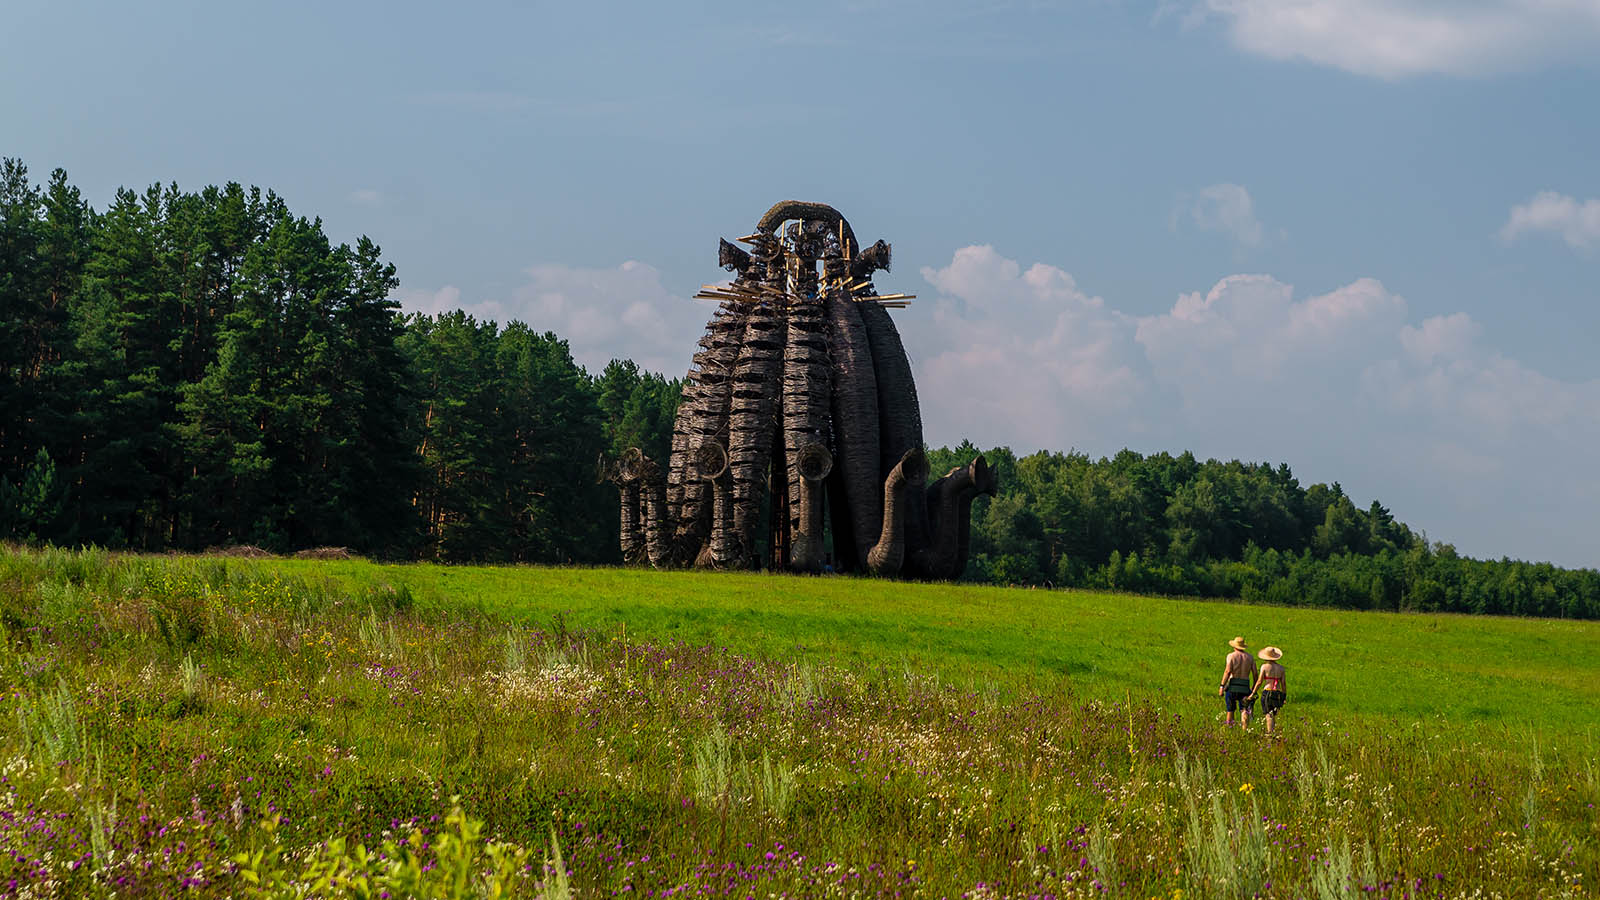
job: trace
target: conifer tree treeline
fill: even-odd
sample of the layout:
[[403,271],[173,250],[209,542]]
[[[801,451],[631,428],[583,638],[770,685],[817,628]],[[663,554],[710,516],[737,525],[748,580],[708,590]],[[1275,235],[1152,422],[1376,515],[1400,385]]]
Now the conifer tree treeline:
[[[317,221],[294,216],[276,194],[232,184],[188,194],[173,186],[119,192],[104,213],[92,209],[59,170],[35,186],[18,160],[0,162],[0,539],[152,550],[196,550],[243,543],[280,551],[335,544],[380,557],[458,561],[616,562],[616,489],[596,482],[595,457],[636,446],[665,461],[681,384],[619,359],[592,376],[574,362],[564,340],[517,323],[480,322],[463,312],[403,317],[389,297],[398,281],[374,244],[334,245]],[[1361,508],[1337,484],[1302,487],[1287,467],[1124,451],[1109,459],[1043,451],[1020,459],[1003,447],[985,452],[1000,474],[1001,493],[974,503],[968,580],[1072,586],[1346,607],[1600,618],[1600,571],[1460,558],[1449,545],[1430,544],[1375,502]],[[967,443],[929,452],[935,475],[979,452]]]
[[153,550],[195,550],[243,542],[279,551],[333,544],[387,557],[474,560],[604,561],[615,558],[615,516],[606,513],[605,489],[594,482],[594,460],[603,448],[669,423],[678,386],[626,365],[596,381],[574,363],[563,340],[516,323],[504,328],[460,314],[402,317],[389,296],[398,281],[372,241],[333,245],[317,220],[294,216],[278,196],[233,184],[189,194],[173,186],[119,192],[104,213],[91,209],[58,169],[43,188],[30,183],[22,163],[0,162],[0,538]]

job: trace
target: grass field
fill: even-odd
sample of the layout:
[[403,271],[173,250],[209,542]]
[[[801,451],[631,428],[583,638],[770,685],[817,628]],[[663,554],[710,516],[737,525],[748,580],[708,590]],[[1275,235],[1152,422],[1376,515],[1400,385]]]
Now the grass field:
[[1180,710],[1186,700],[1210,711],[1228,638],[1242,633],[1257,647],[1272,643],[1288,650],[1297,714],[1319,719],[1344,719],[1355,713],[1412,723],[1440,716],[1451,728],[1478,721],[1517,732],[1600,734],[1600,622],[1380,613],[1241,605],[1121,594],[899,583],[859,579],[601,569],[468,568],[295,560],[274,564],[277,571],[359,585],[406,584],[428,604],[451,610],[466,607],[521,621],[547,622],[560,612],[574,625],[607,630],[625,623],[636,635],[711,644],[766,658],[910,668],[965,683],[1030,689],[1064,682],[1080,693],[1112,699],[1150,699]]
[[[1600,880],[1600,623],[1399,615],[1246,606],[1133,596],[749,575],[122,556],[0,550],[0,691],[0,896],[647,896],[1586,897]],[[1291,690],[1281,739],[1221,729],[1215,688],[1227,637],[1283,646]]]

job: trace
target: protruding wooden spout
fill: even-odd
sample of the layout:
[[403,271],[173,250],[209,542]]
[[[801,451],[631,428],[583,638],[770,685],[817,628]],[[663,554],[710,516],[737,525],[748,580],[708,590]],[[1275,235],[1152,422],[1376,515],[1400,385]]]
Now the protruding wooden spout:
[[822,504],[823,481],[833,468],[833,456],[821,443],[809,443],[800,447],[796,453],[795,468],[801,479],[800,494],[799,527],[792,538],[790,566],[796,571],[815,572],[821,569],[823,541]]
[[645,455],[641,449],[633,447],[623,453],[611,472],[622,494],[621,542],[625,561],[632,562],[642,557],[655,567],[667,564],[670,537],[666,515],[665,483],[658,463]]
[[718,262],[720,266],[728,270],[742,274],[749,268],[751,261],[750,255],[745,251],[731,244],[724,239],[719,241],[719,249]]
[[958,502],[958,536],[955,557],[950,577],[959,577],[964,570],[969,558],[971,504],[979,494],[995,495],[997,491],[997,471],[988,465],[984,457],[980,455],[969,466],[969,474],[972,480],[972,490],[963,493]]
[[906,522],[909,506],[906,500],[908,490],[923,491],[928,471],[926,456],[921,448],[914,447],[906,451],[885,480],[883,525],[878,541],[868,553],[867,568],[873,575],[898,576],[905,559],[907,527]]
[[994,480],[985,459],[980,455],[967,466],[955,468],[926,488],[932,545],[917,552],[913,567],[919,576],[934,579],[947,579],[955,577],[964,569],[965,559],[960,556],[963,532],[967,525],[971,502],[983,485],[992,485]]
[[737,551],[729,469],[729,453],[723,444],[708,441],[700,446],[694,454],[695,475],[711,483],[713,492],[712,521],[709,539],[696,558],[695,566],[705,568],[726,567],[734,561]]

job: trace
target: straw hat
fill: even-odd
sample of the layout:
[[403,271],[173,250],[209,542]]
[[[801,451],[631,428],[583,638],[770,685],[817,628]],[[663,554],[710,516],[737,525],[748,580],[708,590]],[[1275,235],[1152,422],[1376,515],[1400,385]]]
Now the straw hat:
[[1276,661],[1283,656],[1281,649],[1274,646],[1266,646],[1258,654],[1259,658],[1268,661]]
[[1237,650],[1243,651],[1247,651],[1247,644],[1245,640],[1242,636],[1237,636],[1228,642],[1229,646]]

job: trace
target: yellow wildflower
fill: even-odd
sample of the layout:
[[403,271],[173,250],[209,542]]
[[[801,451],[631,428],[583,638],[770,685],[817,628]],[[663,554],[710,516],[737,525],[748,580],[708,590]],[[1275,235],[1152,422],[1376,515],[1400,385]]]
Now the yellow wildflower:
[[1240,792],[1248,794],[1253,792],[1254,788],[1252,784],[1248,783],[1244,783],[1239,788]]

